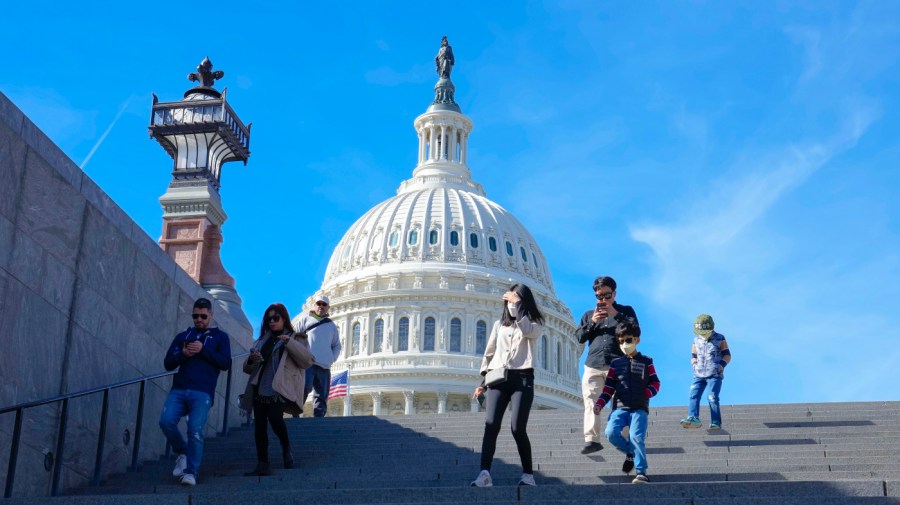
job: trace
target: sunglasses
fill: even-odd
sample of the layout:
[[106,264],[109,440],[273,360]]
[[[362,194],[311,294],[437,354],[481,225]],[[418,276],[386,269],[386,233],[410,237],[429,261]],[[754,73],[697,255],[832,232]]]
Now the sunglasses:
[[630,344],[633,343],[634,339],[633,337],[629,337],[622,339],[618,339],[619,344],[624,343]]
[[192,314],[192,316],[193,319],[200,319],[204,320],[208,319],[208,315],[207,314],[203,314],[196,313]]
[[327,307],[328,305],[327,303],[320,301],[318,302],[316,302],[316,306],[323,307]]
[[266,318],[266,321],[269,322],[277,322],[281,320],[281,316],[277,314],[276,314]]
[[597,300],[610,300],[613,296],[613,292],[608,292],[610,293],[601,293],[596,295]]

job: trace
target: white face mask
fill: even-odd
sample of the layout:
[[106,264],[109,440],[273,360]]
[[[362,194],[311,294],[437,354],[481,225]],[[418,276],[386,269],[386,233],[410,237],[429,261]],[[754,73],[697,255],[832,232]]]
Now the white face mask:
[[625,355],[629,355],[631,354],[636,350],[637,342],[633,341],[632,343],[628,344],[629,343],[624,343],[620,344],[620,348]]
[[507,305],[507,309],[511,317],[516,318],[518,313],[518,303],[508,303]]

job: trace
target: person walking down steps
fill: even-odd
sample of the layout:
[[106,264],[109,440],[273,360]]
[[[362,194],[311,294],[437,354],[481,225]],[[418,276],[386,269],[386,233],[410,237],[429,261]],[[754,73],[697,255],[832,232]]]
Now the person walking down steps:
[[305,384],[305,369],[312,365],[313,359],[306,334],[295,333],[285,306],[276,302],[266,309],[260,328],[260,335],[243,367],[244,372],[250,375],[245,393],[242,397],[242,409],[252,408],[254,416],[254,435],[257,454],[257,466],[245,476],[264,476],[272,474],[269,462],[267,424],[271,426],[282,447],[283,468],[288,469],[293,468],[294,460],[284,416],[285,412],[298,415],[302,412],[303,396]]
[[495,322],[486,346],[481,367],[483,382],[474,390],[473,399],[486,392],[486,416],[481,455],[481,471],[471,485],[478,487],[491,487],[493,483],[490,471],[503,416],[511,404],[511,431],[517,447],[523,470],[519,485],[536,485],[533,473],[531,444],[527,434],[527,424],[534,397],[534,371],[533,367],[534,345],[536,339],[542,332],[544,319],[537,307],[532,291],[523,284],[515,284],[503,296],[503,307],[500,320]]

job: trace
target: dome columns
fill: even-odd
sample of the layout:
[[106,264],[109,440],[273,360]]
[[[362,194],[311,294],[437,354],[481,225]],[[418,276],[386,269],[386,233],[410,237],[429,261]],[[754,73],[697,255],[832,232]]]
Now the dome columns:
[[415,391],[411,390],[407,390],[402,392],[405,400],[405,406],[404,415],[410,415],[415,414],[415,404],[414,406],[415,398]]
[[469,178],[470,174],[467,165],[467,140],[472,128],[472,122],[464,115],[450,111],[435,111],[426,113],[416,118],[415,127],[418,133],[419,145],[417,166],[413,173],[414,176],[440,175],[451,175]]

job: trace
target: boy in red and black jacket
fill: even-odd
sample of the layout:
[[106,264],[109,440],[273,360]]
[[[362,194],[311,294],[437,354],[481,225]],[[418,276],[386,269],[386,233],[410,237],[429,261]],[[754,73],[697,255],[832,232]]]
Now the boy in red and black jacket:
[[[622,469],[626,474],[635,468],[636,475],[632,482],[636,484],[650,482],[646,475],[647,464],[645,448],[645,436],[647,429],[647,418],[649,411],[649,400],[659,392],[660,384],[652,359],[638,352],[636,348],[640,341],[640,328],[635,320],[628,318],[618,323],[615,332],[617,341],[624,355],[616,358],[611,363],[603,391],[593,408],[596,416],[614,395],[612,410],[606,428],[606,438],[619,450],[627,455]],[[629,426],[629,439],[624,438],[621,433],[625,426]]]

